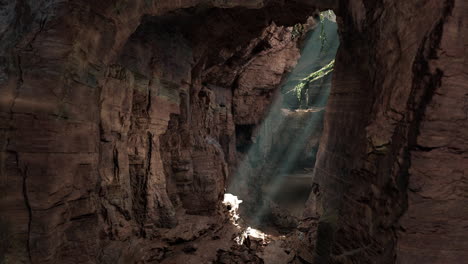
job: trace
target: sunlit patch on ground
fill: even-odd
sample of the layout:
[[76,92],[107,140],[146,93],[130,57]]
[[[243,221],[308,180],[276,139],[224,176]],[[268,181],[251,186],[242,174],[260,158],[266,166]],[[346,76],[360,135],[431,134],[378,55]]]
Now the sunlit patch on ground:
[[239,207],[239,206],[242,202],[242,200],[238,199],[238,197],[229,193],[225,193],[224,196],[224,198],[222,203],[228,208],[231,219],[236,226],[238,226],[237,222],[239,219],[240,218],[238,213]]
[[247,227],[243,226],[241,222],[241,218],[239,215],[239,205],[243,202],[238,197],[229,193],[224,194],[223,204],[229,209],[229,216],[231,221],[239,230],[239,235],[235,237],[234,241],[235,240],[237,244],[242,245],[246,239],[253,239],[261,242],[267,244],[273,237],[257,229],[251,227]]

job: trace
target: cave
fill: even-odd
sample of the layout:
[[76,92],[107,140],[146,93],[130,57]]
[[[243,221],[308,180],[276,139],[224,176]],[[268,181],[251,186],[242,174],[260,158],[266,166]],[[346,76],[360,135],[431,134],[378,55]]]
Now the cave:
[[313,264],[338,263],[464,263],[468,257],[468,64],[468,5],[462,0],[395,1],[339,0],[190,0],[16,1],[0,1],[0,206],[0,263],[220,263]]

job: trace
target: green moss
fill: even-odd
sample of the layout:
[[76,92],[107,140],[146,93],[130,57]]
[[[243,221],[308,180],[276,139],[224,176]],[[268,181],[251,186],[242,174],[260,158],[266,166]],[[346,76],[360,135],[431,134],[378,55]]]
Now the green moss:
[[330,21],[335,22],[336,17],[333,11],[329,10],[327,11],[321,12],[319,16],[320,20],[320,30],[319,39],[321,43],[321,48],[320,52],[322,56],[323,55],[327,53],[330,46],[328,42],[328,38],[325,31],[325,19],[327,19]]
[[291,92],[295,92],[296,95],[299,100],[301,99],[301,94],[304,88],[311,83],[316,81],[326,76],[332,72],[333,70],[335,60],[332,60],[332,61],[320,69],[312,73],[308,76],[300,81],[301,82],[292,89],[292,90],[287,92],[287,93]]
[[291,34],[291,39],[295,39],[301,36],[305,33],[305,29],[303,24],[297,23],[299,24],[294,25]]
[[320,14],[320,33],[319,37],[321,44],[321,48],[320,53],[323,54],[326,52],[326,48],[328,41],[327,42],[327,37],[325,31],[325,15],[323,14],[325,12],[323,12],[321,13]]

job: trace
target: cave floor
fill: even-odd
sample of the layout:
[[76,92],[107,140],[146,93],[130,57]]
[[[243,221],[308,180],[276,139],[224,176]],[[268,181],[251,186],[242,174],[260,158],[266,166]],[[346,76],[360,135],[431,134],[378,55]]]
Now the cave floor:
[[257,230],[249,228],[242,219],[233,220],[231,211],[223,205],[216,217],[182,214],[179,218],[179,225],[172,229],[159,229],[160,236],[156,240],[161,242],[146,244],[126,257],[130,262],[134,259],[145,259],[145,263],[177,264],[182,263],[189,264],[212,263],[263,263],[267,264],[302,263],[300,259],[311,261],[312,257],[305,243],[303,233],[295,231],[286,235],[272,234],[264,234]]

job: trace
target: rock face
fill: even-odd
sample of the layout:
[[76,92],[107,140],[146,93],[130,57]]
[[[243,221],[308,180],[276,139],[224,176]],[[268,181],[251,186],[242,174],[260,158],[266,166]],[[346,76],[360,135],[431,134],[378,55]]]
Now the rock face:
[[[304,22],[315,13],[315,8],[306,3],[285,4],[280,2],[258,1],[120,1],[21,1],[1,4],[1,53],[0,91],[1,145],[1,192],[2,257],[8,263],[129,263],[163,259],[168,248],[158,246],[141,255],[137,254],[144,244],[165,241],[166,245],[194,239],[212,228],[211,224],[190,230],[192,218],[184,218],[185,214],[216,216],[229,174],[236,163],[236,127],[241,126],[254,126],[261,121],[284,74],[292,68],[299,57],[299,36],[293,36],[291,25]],[[179,233],[187,232],[195,234],[184,238],[177,238]],[[172,228],[174,235],[164,235]]]
[[[201,263],[211,261],[222,263],[263,262],[251,249],[230,250],[220,236],[230,240],[232,234],[218,210],[228,177],[237,169],[243,150],[275,97],[277,87],[299,58],[300,36],[293,35],[291,25],[304,22],[320,8],[333,8],[338,15],[341,44],[337,57],[323,133],[315,166],[313,188],[305,218],[298,229],[308,235],[296,241],[303,258],[316,263],[462,263],[468,258],[467,157],[468,142],[467,21],[468,5],[463,0],[395,1],[343,1],[191,0],[169,1],[136,0],[98,1],[23,0],[0,2],[0,257],[7,263],[162,263]],[[221,250],[195,256],[189,254],[217,247]]]
[[325,123],[314,173],[316,189],[309,199],[308,222],[318,226],[318,230],[309,232],[309,240],[316,241],[315,263],[466,263],[468,250],[467,164],[468,135],[467,130],[467,67],[468,5],[463,1],[372,1],[355,0],[340,6],[337,13],[342,44],[337,55],[333,85],[326,111]]

